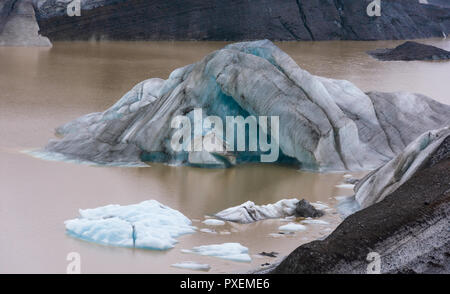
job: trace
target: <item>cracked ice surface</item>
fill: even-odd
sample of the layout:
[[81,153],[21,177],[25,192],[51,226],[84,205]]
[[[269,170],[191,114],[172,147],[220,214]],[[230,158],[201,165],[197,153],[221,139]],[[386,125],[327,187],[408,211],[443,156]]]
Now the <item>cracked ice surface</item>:
[[233,261],[242,262],[251,262],[251,258],[248,253],[249,251],[247,247],[245,247],[238,243],[225,243],[221,244],[206,245],[195,247],[190,250],[183,249],[182,252],[187,253],[191,253],[208,256],[211,256]]
[[124,206],[118,205],[109,205],[92,209],[79,210],[80,218],[69,220],[65,222],[66,229],[68,234],[77,238],[105,245],[124,247],[132,247],[145,249],[164,250],[172,248],[177,242],[176,238],[182,235],[187,234],[194,233],[195,229],[189,219],[180,212],[162,204],[154,200],[150,200],[136,204]]

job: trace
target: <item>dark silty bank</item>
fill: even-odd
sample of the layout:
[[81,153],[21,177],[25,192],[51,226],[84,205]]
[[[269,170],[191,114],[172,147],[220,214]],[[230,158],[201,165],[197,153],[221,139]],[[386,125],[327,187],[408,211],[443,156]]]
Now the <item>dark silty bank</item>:
[[81,16],[68,17],[66,9],[67,4],[56,0],[34,0],[37,18],[42,35],[49,37],[51,41],[60,40],[239,40],[269,39],[274,40],[372,40],[440,37],[450,32],[450,7],[438,1],[432,1],[428,4],[420,4],[418,0],[383,0],[381,15],[370,17],[367,13],[367,7],[373,0],[325,0],[317,1],[295,0],[192,0],[176,1],[156,0],[152,1],[142,0],[82,0]]
[[425,60],[446,60],[450,59],[450,51],[448,51],[432,46],[415,42],[409,41],[392,49],[380,49],[368,52],[372,56],[380,60],[387,61],[402,61]]
[[370,252],[377,252],[381,257],[381,273],[450,273],[450,237],[448,231],[448,218],[450,211],[450,135],[442,143],[417,173],[397,190],[388,196],[384,200],[354,214],[350,216],[329,236],[323,240],[319,240],[300,246],[275,268],[272,273],[366,273],[368,264],[367,257]]

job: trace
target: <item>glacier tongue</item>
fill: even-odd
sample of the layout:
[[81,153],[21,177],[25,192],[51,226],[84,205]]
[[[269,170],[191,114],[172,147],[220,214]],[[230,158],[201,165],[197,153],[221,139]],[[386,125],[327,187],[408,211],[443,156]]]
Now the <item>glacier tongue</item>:
[[109,205],[92,209],[79,210],[80,218],[69,220],[65,222],[66,229],[68,234],[77,238],[105,245],[125,247],[132,247],[146,249],[165,250],[174,247],[177,242],[176,238],[182,235],[187,234],[194,233],[195,229],[189,219],[179,212],[164,205],[155,200],[150,200],[136,204],[123,206],[119,205]]

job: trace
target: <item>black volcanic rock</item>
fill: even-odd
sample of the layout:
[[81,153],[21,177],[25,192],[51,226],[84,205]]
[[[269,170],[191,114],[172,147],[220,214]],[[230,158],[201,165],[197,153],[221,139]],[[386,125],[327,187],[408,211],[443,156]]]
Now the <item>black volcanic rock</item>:
[[149,0],[82,0],[81,17],[67,17],[66,5],[58,0],[34,0],[37,18],[42,34],[53,40],[89,40],[93,39],[128,40],[245,40],[263,39],[284,40],[367,40],[424,38],[441,36],[450,32],[450,8],[437,5],[424,5],[415,0],[383,0],[381,17],[368,17],[366,10],[368,5],[373,0],[325,0],[317,1],[295,0],[187,0],[181,1]]
[[448,230],[450,207],[450,137],[448,137],[435,152],[424,166],[409,180],[398,189],[383,200],[346,218],[342,224],[329,236],[323,240],[319,240],[300,246],[295,250],[271,272],[275,273],[303,274],[308,273],[365,273],[369,264],[367,258],[369,253],[375,252],[381,255],[381,273],[450,273],[450,237]]
[[295,211],[295,215],[298,217],[303,217],[307,218],[310,217],[314,218],[323,216],[324,212],[320,210],[318,210],[307,201],[304,198],[297,203]]
[[436,47],[415,42],[409,41],[393,49],[380,49],[373,51],[367,52],[372,56],[380,60],[387,61],[402,61],[425,60],[446,60],[450,59],[450,52]]

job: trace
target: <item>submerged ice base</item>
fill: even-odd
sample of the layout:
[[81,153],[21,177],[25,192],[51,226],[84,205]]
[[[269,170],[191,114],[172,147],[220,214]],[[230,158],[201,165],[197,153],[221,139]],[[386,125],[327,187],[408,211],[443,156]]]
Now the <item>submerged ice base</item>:
[[196,229],[192,225],[191,221],[180,212],[162,204],[155,200],[150,200],[136,204],[124,206],[118,205],[109,205],[92,209],[79,210],[80,218],[69,220],[65,222],[66,229],[68,234],[77,238],[105,245],[136,248],[160,250],[166,250],[174,247],[177,242],[176,238],[182,235],[187,234],[194,233]]

